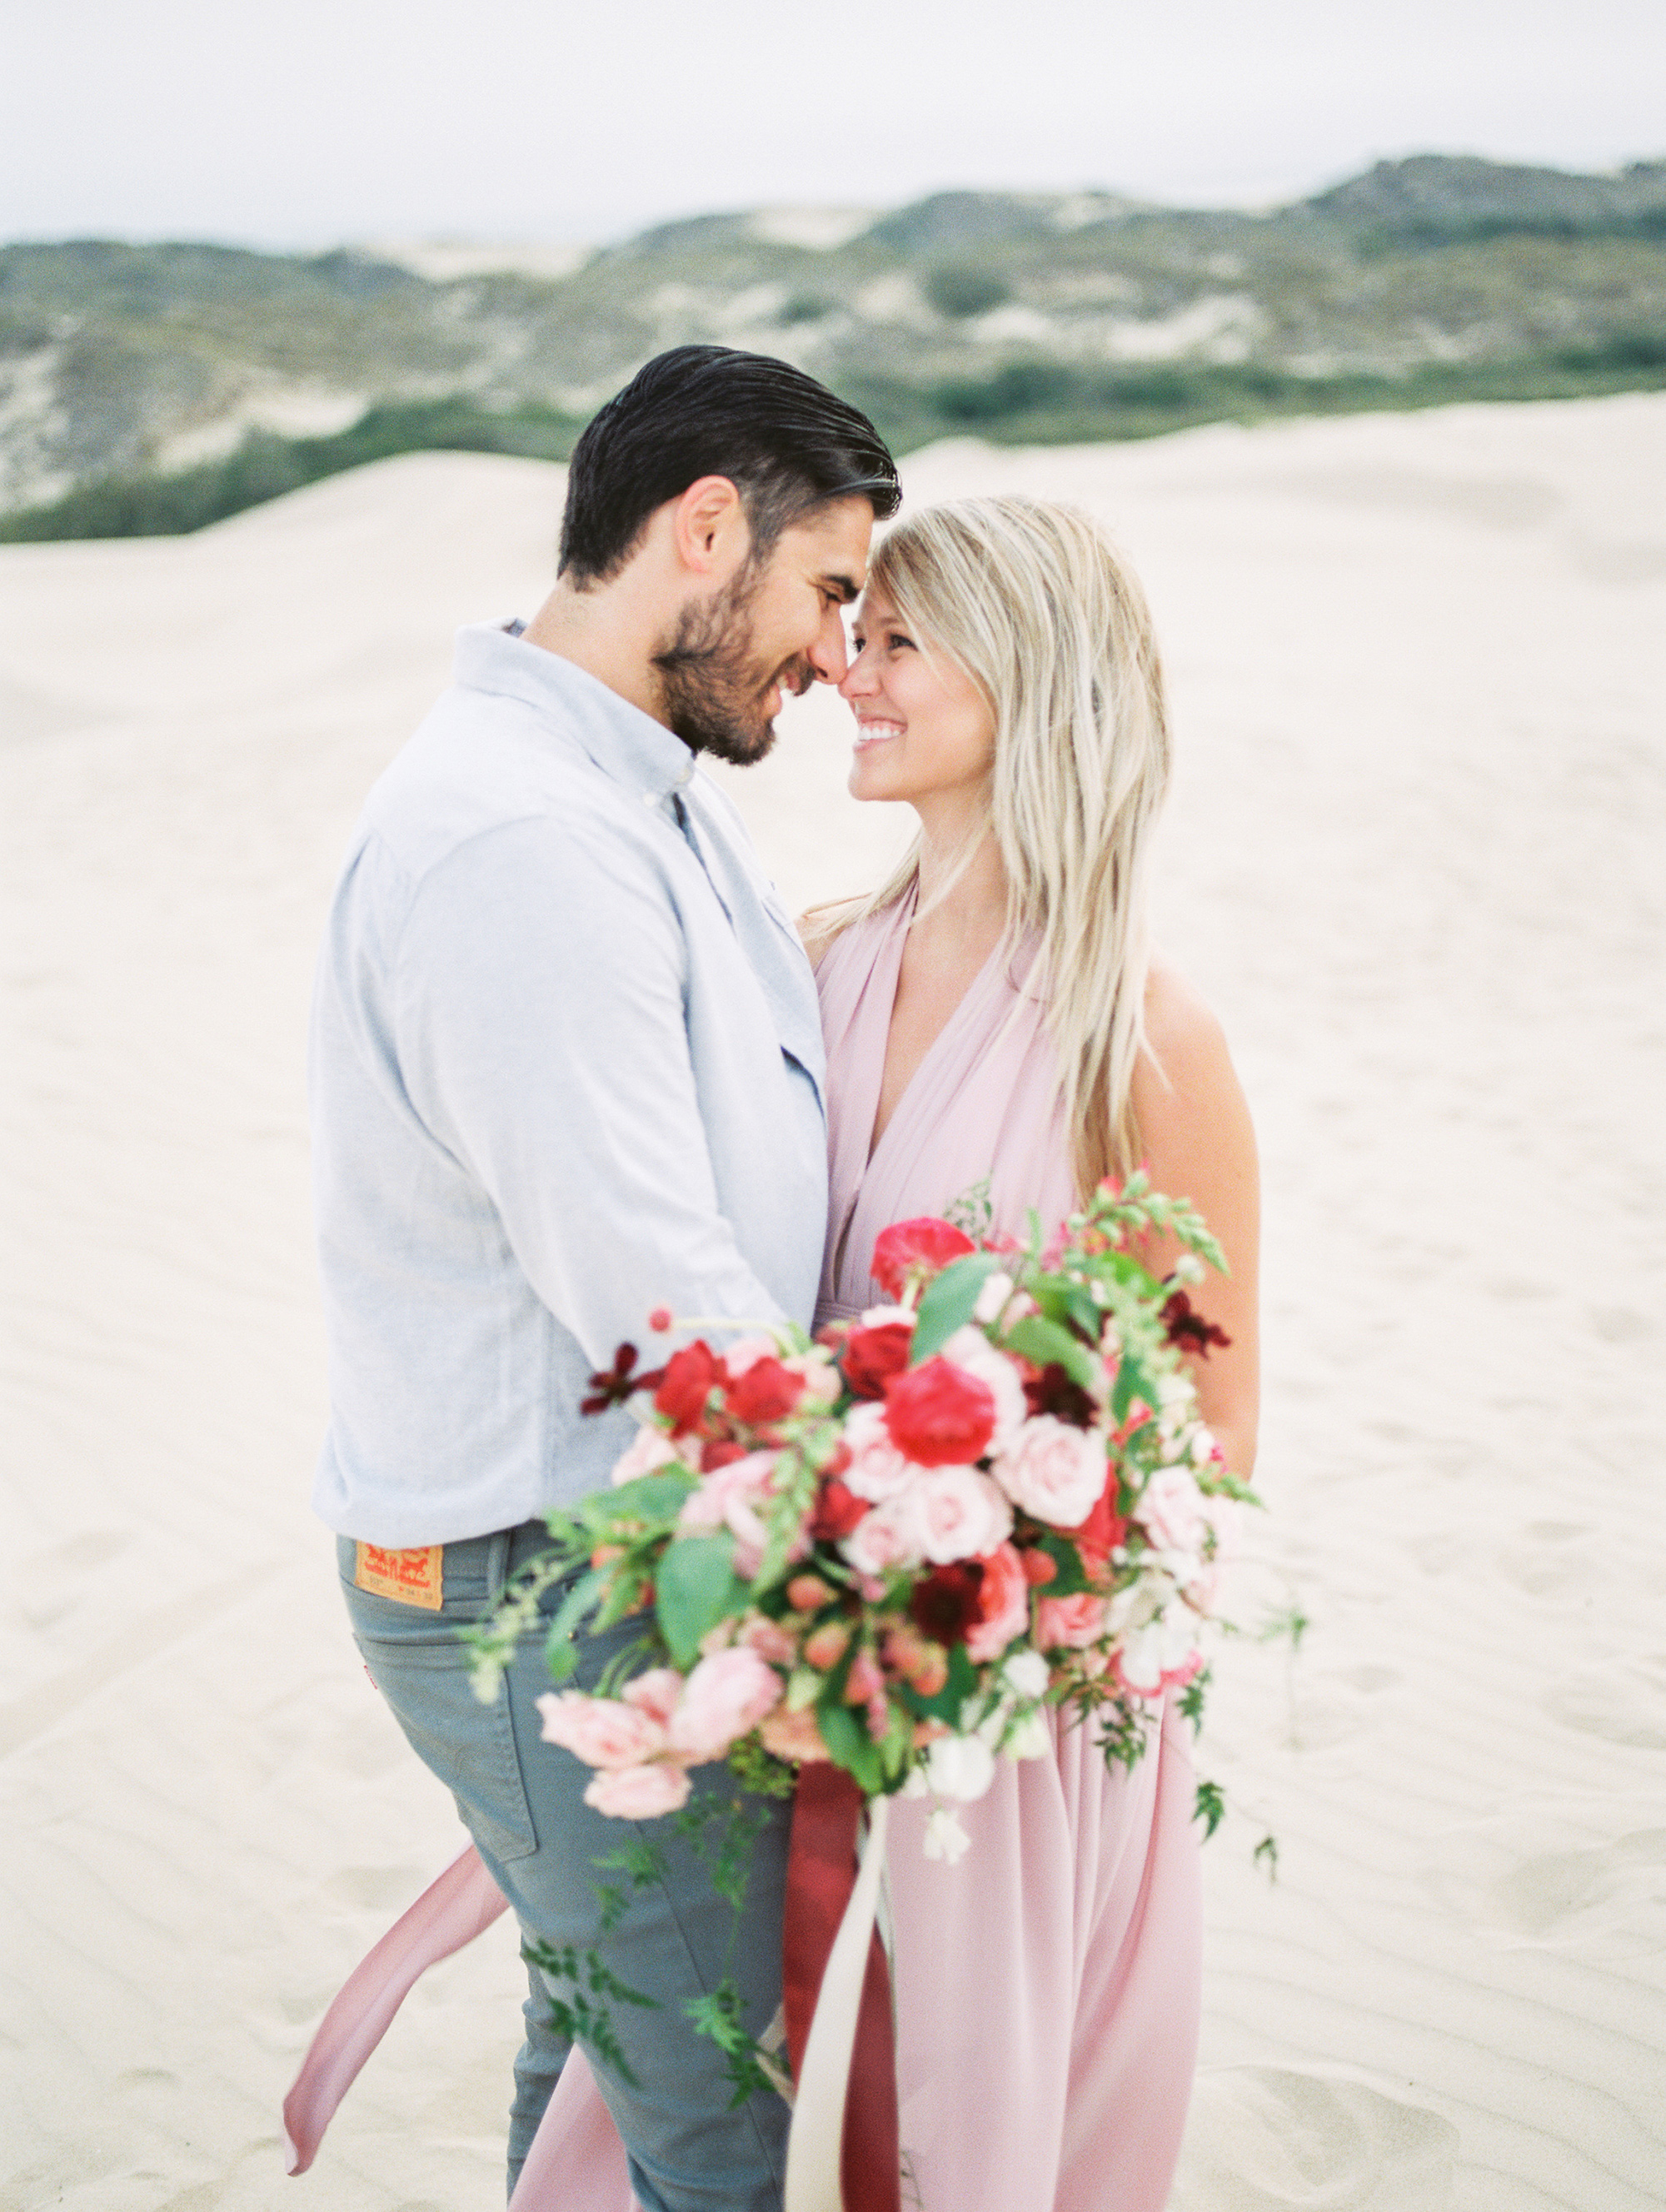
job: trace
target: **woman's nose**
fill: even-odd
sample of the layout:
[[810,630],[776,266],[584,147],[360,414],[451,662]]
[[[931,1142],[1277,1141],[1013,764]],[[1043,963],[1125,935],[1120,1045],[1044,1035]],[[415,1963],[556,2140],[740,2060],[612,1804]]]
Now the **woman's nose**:
[[848,701],[859,696],[869,696],[877,687],[867,649],[865,646],[851,658],[838,687],[841,696]]

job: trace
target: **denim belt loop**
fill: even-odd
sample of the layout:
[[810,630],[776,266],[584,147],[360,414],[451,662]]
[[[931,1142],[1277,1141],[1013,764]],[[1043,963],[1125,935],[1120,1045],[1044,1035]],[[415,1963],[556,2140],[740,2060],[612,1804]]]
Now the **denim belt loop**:
[[496,1601],[502,1594],[508,1577],[513,1539],[515,1532],[511,1528],[493,1533],[488,1539],[485,1567],[489,1601]]

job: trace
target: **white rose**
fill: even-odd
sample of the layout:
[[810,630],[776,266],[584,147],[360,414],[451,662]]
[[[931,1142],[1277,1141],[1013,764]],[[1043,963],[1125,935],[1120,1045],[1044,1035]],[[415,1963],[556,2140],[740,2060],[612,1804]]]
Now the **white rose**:
[[976,1736],[952,1735],[935,1739],[928,1748],[926,1764],[927,1785],[934,1796],[960,1802],[970,1802],[984,1796],[994,1777],[994,1758],[988,1745]]
[[1026,1650],[1014,1654],[1005,1662],[1001,1671],[1004,1682],[1015,1696],[1021,1699],[1035,1700],[1043,1697],[1048,1686],[1049,1672],[1046,1662],[1039,1651]]
[[903,1490],[921,1472],[897,1448],[891,1437],[883,1403],[866,1401],[853,1407],[846,1418],[843,1439],[853,1457],[842,1480],[854,1494],[874,1502],[883,1501]]
[[924,1555],[925,1538],[915,1493],[911,1489],[888,1498],[866,1512],[841,1547],[844,1558],[860,1575],[880,1576],[893,1569],[917,1565]]
[[1044,1713],[1036,1710],[1024,1717],[1011,1732],[1003,1748],[1005,1756],[1013,1761],[1044,1757],[1050,1749],[1050,1737]]

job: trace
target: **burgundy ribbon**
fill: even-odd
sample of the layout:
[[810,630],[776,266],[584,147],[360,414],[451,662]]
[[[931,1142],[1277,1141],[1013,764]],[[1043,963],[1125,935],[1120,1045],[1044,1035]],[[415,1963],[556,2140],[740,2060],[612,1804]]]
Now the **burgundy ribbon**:
[[[788,2054],[795,2079],[799,2079],[825,1966],[854,1884],[863,1794],[847,1771],[825,1759],[806,1763],[800,1770],[791,1828],[783,1939],[783,1992]],[[901,2212],[898,2118],[891,1998],[885,1952],[876,1928],[872,1936],[864,1978],[842,2126],[840,2179],[844,2212]]]

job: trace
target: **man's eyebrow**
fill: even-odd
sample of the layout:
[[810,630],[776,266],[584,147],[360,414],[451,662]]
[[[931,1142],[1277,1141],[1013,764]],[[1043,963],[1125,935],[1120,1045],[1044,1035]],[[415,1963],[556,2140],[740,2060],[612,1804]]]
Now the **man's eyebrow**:
[[834,592],[843,605],[851,605],[860,596],[861,586],[848,574],[826,571],[818,580],[822,586]]

